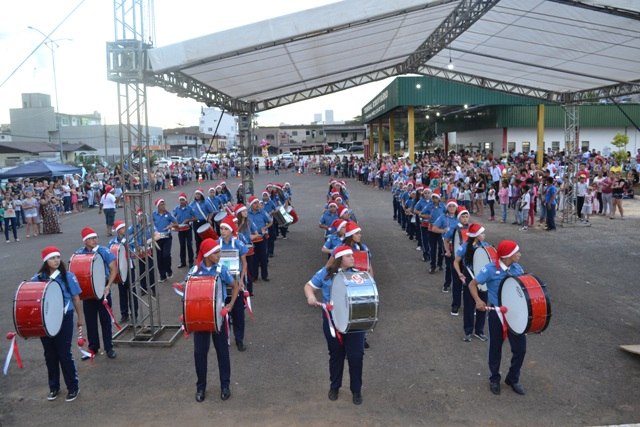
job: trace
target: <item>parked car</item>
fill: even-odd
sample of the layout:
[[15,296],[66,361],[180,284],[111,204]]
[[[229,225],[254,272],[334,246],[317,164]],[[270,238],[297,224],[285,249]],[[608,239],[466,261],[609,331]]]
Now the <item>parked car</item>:
[[342,147],[338,147],[338,148],[333,149],[333,154],[340,154],[347,153],[348,151],[347,149]]
[[352,144],[349,148],[349,150],[347,151],[351,152],[364,151],[364,146],[360,144]]

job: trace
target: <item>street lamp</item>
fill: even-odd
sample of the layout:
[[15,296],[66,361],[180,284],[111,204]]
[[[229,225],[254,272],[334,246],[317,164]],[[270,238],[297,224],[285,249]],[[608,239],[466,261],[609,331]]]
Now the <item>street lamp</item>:
[[60,162],[64,163],[63,147],[62,145],[60,127],[58,114],[59,114],[58,96],[57,85],[57,79],[55,61],[55,48],[60,48],[56,41],[65,40],[72,40],[67,38],[54,40],[40,30],[32,26],[28,26],[27,28],[35,31],[41,34],[45,39],[45,45],[49,48],[51,52],[53,73],[54,85],[55,104],[56,122],[56,127],[58,139],[59,148],[60,152]]

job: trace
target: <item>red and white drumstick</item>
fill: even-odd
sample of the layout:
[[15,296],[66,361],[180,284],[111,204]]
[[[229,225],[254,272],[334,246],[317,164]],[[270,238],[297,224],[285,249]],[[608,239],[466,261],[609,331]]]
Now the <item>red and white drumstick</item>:
[[93,361],[95,357],[95,353],[93,350],[89,349],[89,351],[84,350],[83,348],[86,343],[86,339],[83,338],[82,332],[82,328],[80,326],[78,329],[78,338],[77,342],[78,348],[82,356],[88,357]]
[[505,306],[501,306],[497,307],[493,306],[486,306],[486,310],[489,311],[495,311],[504,314],[508,312],[508,308]]
[[181,297],[184,297],[184,287],[182,284],[178,283],[174,283],[172,286],[175,293]]
[[502,325],[503,334],[502,335],[502,340],[504,341],[507,337],[507,324],[506,317],[503,315],[508,312],[508,308],[505,306],[501,306],[497,307],[493,306],[486,306],[486,310],[492,311],[496,312]]
[[119,330],[123,329],[122,328],[117,322],[110,306],[107,299],[103,299],[102,303],[105,308],[108,312],[110,317],[111,317],[112,323],[114,323],[117,329]]
[[6,339],[11,341],[10,346],[3,368],[3,374],[6,376],[8,372],[9,365],[13,355],[15,354],[16,361],[18,368],[22,369],[23,365],[22,360],[19,353],[18,346],[16,339],[16,332],[10,332],[6,334]]
[[244,294],[244,298],[245,306],[246,306],[248,310],[252,320],[254,320],[254,316],[252,308],[251,299],[251,297],[249,291],[245,290],[243,296]]
[[220,313],[220,314],[223,318],[224,327],[226,331],[227,335],[227,340],[228,346],[230,346],[229,325],[229,321],[228,310],[225,306],[221,308]]
[[342,337],[340,333],[335,329],[332,318],[329,312],[333,310],[333,305],[330,303],[319,303],[319,306],[322,307],[323,311],[328,323],[330,331],[332,337],[336,338],[341,345],[343,342]]
[[189,336],[189,334],[186,329],[184,322],[184,315],[182,314],[181,313],[180,318],[181,329],[183,332],[183,334],[185,338],[188,338]]

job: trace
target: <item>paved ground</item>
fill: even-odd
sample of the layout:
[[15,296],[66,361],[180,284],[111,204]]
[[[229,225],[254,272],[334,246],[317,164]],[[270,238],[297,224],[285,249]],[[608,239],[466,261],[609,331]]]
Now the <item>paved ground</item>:
[[[301,222],[292,227],[289,240],[277,242],[275,257],[270,265],[272,282],[256,284],[254,304],[256,319],[247,325],[248,352],[240,353],[232,346],[232,399],[220,402],[214,351],[210,352],[208,397],[202,405],[194,402],[195,382],[191,340],[181,338],[173,348],[145,348],[119,347],[116,361],[100,356],[93,363],[78,362],[82,393],[75,402],[46,402],[46,371],[39,340],[20,341],[25,368],[19,371],[13,363],[8,376],[0,379],[0,425],[96,424],[101,425],[194,425],[212,421],[219,425],[570,425],[594,425],[639,422],[640,358],[618,350],[618,344],[640,344],[640,303],[637,298],[640,212],[640,202],[626,202],[629,217],[625,221],[594,218],[592,228],[560,228],[554,234],[533,229],[524,235],[511,226],[484,222],[490,243],[509,237],[520,241],[525,269],[546,280],[551,294],[553,315],[549,329],[542,335],[530,336],[521,380],[528,393],[523,398],[505,387],[500,397],[488,392],[487,345],[478,341],[462,343],[462,318],[449,316],[450,294],[441,293],[442,274],[430,276],[418,253],[391,218],[390,194],[350,183],[351,199],[364,231],[364,240],[372,248],[380,299],[380,322],[370,337],[371,349],[366,351],[362,406],[353,406],[348,388],[348,376],[338,402],[330,402],[326,396],[328,389],[328,356],[321,328],[321,312],[307,307],[301,287],[324,262],[320,252],[321,234],[317,224],[327,188],[327,177],[285,175],[279,181],[290,180]],[[79,245],[79,228],[89,224],[101,233],[103,218],[94,210],[63,218],[64,235],[24,239],[20,244],[2,244],[0,270],[4,284],[1,289],[0,331],[12,331],[12,301],[16,286],[38,268],[42,246],[58,244],[66,257]],[[176,323],[180,302],[165,284],[161,309],[166,323]],[[260,174],[257,181],[261,186],[274,176]],[[178,195],[179,190],[163,194],[170,200]],[[9,342],[2,340],[2,358]],[[508,350],[503,360],[503,373],[508,362]]]

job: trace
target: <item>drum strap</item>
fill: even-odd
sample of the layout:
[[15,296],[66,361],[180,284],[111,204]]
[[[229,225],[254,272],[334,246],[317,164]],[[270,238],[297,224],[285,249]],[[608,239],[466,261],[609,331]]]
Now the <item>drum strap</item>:
[[206,221],[207,219],[207,214],[206,216],[200,206],[200,205],[196,200],[196,203],[195,203],[198,210],[203,217],[204,219],[202,220]]

